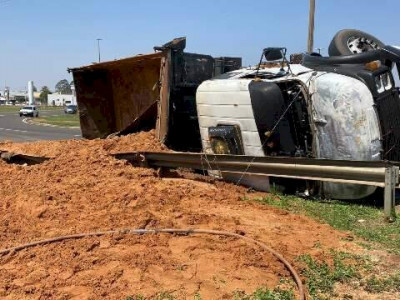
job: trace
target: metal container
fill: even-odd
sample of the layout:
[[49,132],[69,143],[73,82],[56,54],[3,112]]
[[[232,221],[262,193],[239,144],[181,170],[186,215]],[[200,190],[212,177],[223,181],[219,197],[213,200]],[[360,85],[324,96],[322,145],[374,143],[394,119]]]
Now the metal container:
[[188,53],[183,51],[186,45],[186,38],[178,38],[159,47],[154,47],[155,53],[137,56],[70,69],[73,75],[83,138],[104,138],[114,133],[123,134],[145,129],[156,128],[156,133],[158,138],[172,148],[177,149],[183,148],[192,150],[200,150],[201,146],[195,99],[196,90],[199,84],[215,75],[241,67],[241,58],[234,58],[224,57],[215,59],[208,55]]

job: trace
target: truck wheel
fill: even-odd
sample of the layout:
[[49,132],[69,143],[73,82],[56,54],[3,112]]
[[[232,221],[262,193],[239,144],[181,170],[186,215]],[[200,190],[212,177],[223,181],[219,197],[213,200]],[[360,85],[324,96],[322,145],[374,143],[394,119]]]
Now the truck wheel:
[[345,29],[336,33],[329,46],[328,50],[329,56],[336,56],[356,54],[379,49],[383,47],[385,44],[375,37],[369,34],[362,31],[350,29]]

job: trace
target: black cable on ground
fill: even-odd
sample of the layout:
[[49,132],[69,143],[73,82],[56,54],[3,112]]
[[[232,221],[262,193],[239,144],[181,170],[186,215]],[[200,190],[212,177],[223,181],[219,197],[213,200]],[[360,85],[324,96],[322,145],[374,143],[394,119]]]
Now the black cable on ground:
[[244,240],[248,242],[256,245],[269,252],[282,262],[291,274],[298,288],[299,296],[299,300],[305,300],[306,297],[303,285],[299,275],[292,265],[280,254],[265,244],[261,242],[245,236],[230,232],[204,229],[175,229],[133,229],[115,230],[95,232],[67,235],[29,243],[22,245],[1,250],[0,251],[0,256],[25,249],[31,247],[53,243],[65,240],[76,239],[88,237],[117,234],[136,234],[140,235],[145,234],[157,234],[162,233],[186,235],[197,234],[207,234],[233,237]]

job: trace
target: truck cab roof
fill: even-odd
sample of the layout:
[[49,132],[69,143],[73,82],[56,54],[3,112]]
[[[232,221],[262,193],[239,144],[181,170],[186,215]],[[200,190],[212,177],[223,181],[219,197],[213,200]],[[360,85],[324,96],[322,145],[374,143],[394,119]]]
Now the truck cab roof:
[[292,72],[290,73],[287,72],[288,70],[286,66],[283,72],[280,67],[263,67],[259,69],[257,74],[257,67],[244,68],[226,73],[222,74],[211,79],[212,80],[237,79],[254,79],[256,76],[262,79],[276,79],[285,76],[294,76],[310,72],[314,71],[313,70],[303,66],[299,64],[291,64],[290,67]]

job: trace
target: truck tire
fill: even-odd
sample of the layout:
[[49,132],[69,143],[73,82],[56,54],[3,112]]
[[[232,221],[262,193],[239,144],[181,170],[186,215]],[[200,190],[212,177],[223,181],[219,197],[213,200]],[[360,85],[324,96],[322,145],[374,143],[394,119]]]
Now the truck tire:
[[328,50],[329,56],[338,56],[355,54],[378,49],[383,47],[385,44],[375,37],[369,34],[362,31],[350,29],[344,29],[336,33],[329,46]]

